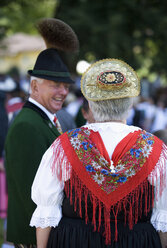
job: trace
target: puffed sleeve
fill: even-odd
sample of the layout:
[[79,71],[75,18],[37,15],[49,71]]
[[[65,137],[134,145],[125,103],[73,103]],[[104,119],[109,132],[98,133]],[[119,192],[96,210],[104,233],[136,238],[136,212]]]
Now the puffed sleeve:
[[[154,181],[155,191],[156,189],[155,195],[154,206],[151,218],[151,222],[154,227],[157,231],[166,232],[167,232],[167,181],[161,195],[159,192],[160,192],[160,179],[159,177]],[[164,166],[164,175],[166,175],[167,175],[167,161],[162,161],[164,162],[166,166]],[[164,181],[166,181],[166,176]]]
[[[167,232],[167,146],[165,145],[163,145],[163,149],[160,157],[158,166],[156,166],[154,171],[153,172],[154,177],[149,177],[149,180],[152,185],[154,185],[155,193],[154,206],[151,218],[151,222],[154,227],[157,231],[166,232]],[[161,193],[161,188],[163,189]],[[163,184],[163,188],[162,186]]]
[[151,222],[154,227],[157,231],[166,232],[167,232],[167,185],[163,192],[161,196],[161,197],[156,200],[155,201],[155,205],[153,209],[153,212],[151,218]]
[[63,195],[64,183],[59,181],[56,175],[56,173],[53,173],[52,170],[51,166],[53,159],[53,150],[52,145],[45,153],[42,158],[40,165],[35,177],[32,187],[31,192],[31,196],[32,200],[36,203],[37,207],[34,212],[31,219],[30,224],[30,226],[32,226],[44,228],[49,226],[53,226],[53,227],[57,226],[62,216],[62,212],[61,208],[63,199]]

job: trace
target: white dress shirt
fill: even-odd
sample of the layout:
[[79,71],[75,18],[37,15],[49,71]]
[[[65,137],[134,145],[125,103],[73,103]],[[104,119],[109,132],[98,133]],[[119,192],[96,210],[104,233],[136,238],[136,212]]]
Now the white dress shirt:
[[34,104],[42,110],[48,117],[55,126],[54,120],[55,114],[53,114],[50,112],[42,105],[35,100],[33,98],[29,97],[28,101]]

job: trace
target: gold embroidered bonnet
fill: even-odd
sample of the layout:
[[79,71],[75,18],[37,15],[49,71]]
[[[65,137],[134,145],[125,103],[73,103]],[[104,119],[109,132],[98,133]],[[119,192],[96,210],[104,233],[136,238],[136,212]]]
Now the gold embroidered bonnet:
[[128,97],[134,97],[139,95],[140,91],[140,81],[136,73],[131,66],[124,62],[120,60],[116,59],[104,59],[96,62],[89,67],[83,75],[81,79],[81,90],[83,94],[87,100],[96,101],[111,99],[116,99]]

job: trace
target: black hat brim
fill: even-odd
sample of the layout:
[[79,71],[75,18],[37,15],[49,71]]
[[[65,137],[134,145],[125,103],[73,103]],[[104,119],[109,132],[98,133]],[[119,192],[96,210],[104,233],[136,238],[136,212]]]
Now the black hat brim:
[[28,74],[31,76],[34,76],[35,77],[44,79],[49,80],[56,82],[61,82],[65,83],[74,84],[75,82],[69,77],[58,77],[51,75],[45,75],[34,73],[34,71],[32,70],[28,70]]

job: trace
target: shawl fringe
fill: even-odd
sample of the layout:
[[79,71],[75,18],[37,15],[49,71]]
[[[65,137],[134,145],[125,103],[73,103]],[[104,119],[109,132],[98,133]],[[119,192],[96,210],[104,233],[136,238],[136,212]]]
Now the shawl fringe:
[[[84,216],[85,214],[85,223],[87,224],[89,220],[88,215],[88,205],[87,207],[88,194],[91,201],[93,208],[92,224],[94,228],[94,231],[100,231],[102,220],[102,208],[104,213],[104,231],[103,235],[105,238],[105,243],[110,245],[111,241],[111,232],[112,232],[110,224],[110,215],[112,212],[115,217],[115,242],[118,238],[117,221],[117,216],[120,210],[124,208],[124,223],[129,224],[129,228],[132,229],[134,225],[142,215],[142,199],[144,195],[145,197],[144,215],[147,215],[154,203],[154,188],[148,183],[148,179],[152,185],[155,185],[156,189],[156,199],[161,195],[166,183],[167,176],[165,172],[164,174],[166,164],[165,160],[167,160],[167,147],[163,144],[160,156],[158,161],[154,169],[148,177],[139,185],[125,197],[117,202],[109,208],[101,201],[88,189],[77,175],[73,169],[70,163],[62,146],[60,138],[58,138],[52,145],[53,149],[54,157],[52,165],[52,172],[57,174],[57,177],[61,180],[65,181],[65,191],[67,195],[70,199],[70,203],[73,204],[73,200],[72,196],[75,195],[74,202],[74,210],[78,212],[81,219],[83,215],[81,202],[84,201],[85,205]],[[96,218],[97,208],[98,210],[98,229],[97,227]]]

